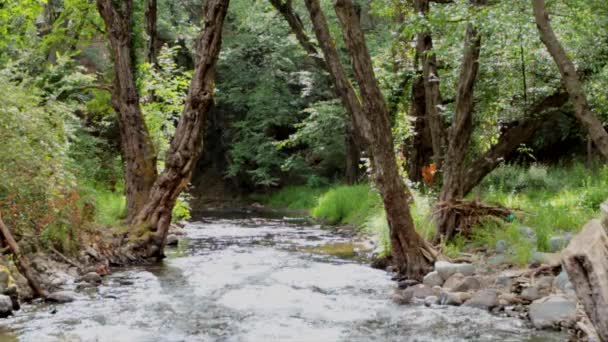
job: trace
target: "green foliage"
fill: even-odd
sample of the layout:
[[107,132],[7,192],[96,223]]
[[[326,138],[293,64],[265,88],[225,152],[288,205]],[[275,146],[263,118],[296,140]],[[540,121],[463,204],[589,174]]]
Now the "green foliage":
[[172,213],[172,221],[175,222],[191,219],[191,211],[192,209],[189,202],[190,198],[186,193],[182,193],[178,198],[173,208]]
[[281,209],[283,208],[301,210],[308,210],[315,207],[319,198],[326,190],[326,188],[303,186],[286,186],[270,196],[269,198],[257,198],[273,208]]

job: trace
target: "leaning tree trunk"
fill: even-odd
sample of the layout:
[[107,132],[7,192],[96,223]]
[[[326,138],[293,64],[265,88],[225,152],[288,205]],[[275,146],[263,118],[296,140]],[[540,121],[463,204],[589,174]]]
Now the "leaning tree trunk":
[[[464,195],[463,191],[465,158],[467,153],[473,128],[472,119],[474,106],[473,99],[474,87],[478,71],[478,61],[480,53],[481,41],[476,28],[472,24],[468,24],[466,31],[464,49],[456,98],[456,107],[453,122],[450,129],[448,149],[444,166],[444,173],[443,184],[439,199],[440,203],[448,203],[461,199]],[[436,214],[437,228],[434,243],[440,242],[442,237],[448,242],[453,235],[458,224],[458,215],[450,209],[441,211]]]
[[587,100],[583,85],[577,74],[577,70],[556,36],[550,24],[548,14],[545,8],[545,0],[532,0],[534,15],[541,39],[557,65],[561,74],[563,82],[570,96],[571,101],[575,108],[575,114],[577,118],[587,130],[591,138],[604,158],[608,159],[608,132],[603,128],[603,124],[594,114],[591,110]]
[[[430,32],[424,31],[417,34],[417,39],[416,49],[421,59],[423,67],[423,75],[425,94],[426,115],[425,115],[431,134],[433,153],[433,159],[437,167],[441,169],[447,141],[446,125],[441,116],[440,107],[441,100],[440,91],[440,81],[437,66],[436,56],[433,53],[433,41]],[[429,0],[415,0],[414,5],[417,12],[424,17],[428,16],[429,8]]]
[[213,103],[215,75],[215,67],[220,51],[222,39],[222,29],[229,2],[228,0],[206,0],[204,8],[204,29],[196,44],[198,57],[185,106],[167,155],[165,168],[154,184],[148,200],[143,208],[137,216],[134,223],[150,230],[152,234],[147,234],[147,240],[143,241],[146,249],[143,253],[145,257],[162,257],[165,241],[172,216],[172,210],[180,193],[187,187],[203,147],[202,137],[206,116]]
[[119,116],[119,122],[121,137],[121,144],[124,162],[126,201],[127,199],[127,222],[131,222],[134,217],[143,207],[147,200],[157,176],[156,161],[156,153],[143,117],[140,106],[138,93],[134,75],[132,41],[132,24],[133,0],[122,1],[120,6],[111,0],[97,0],[97,8],[105,23],[114,62],[114,69],[115,75],[112,92],[112,104]]
[[[354,5],[351,0],[337,0],[334,6],[340,22],[344,38],[353,62],[354,71],[361,93],[363,111],[358,113],[357,122],[365,124],[360,126],[362,135],[369,137],[371,152],[373,158],[374,178],[383,200],[390,229],[392,255],[400,273],[414,279],[419,279],[431,269],[435,256],[434,251],[416,232],[409,206],[412,197],[400,176],[396,161],[387,107],[374,74],[370,56]],[[320,8],[319,0],[306,0],[316,34],[321,45],[327,62],[332,68],[332,73],[343,73],[344,71],[325,17]]]
[[[356,125],[353,112],[361,111],[361,109],[353,89],[346,87],[339,87],[337,82],[333,82],[336,95],[342,99],[345,108],[348,114],[345,133],[346,137],[346,153],[345,176],[347,184],[351,185],[357,183],[360,177],[359,164],[361,157],[362,147],[365,143],[364,139],[357,134]],[[318,51],[316,46],[310,39],[300,18],[293,8],[292,4],[292,0],[268,0],[283,17],[290,27],[292,32],[302,47],[319,68],[332,74],[329,66]],[[347,82],[342,79],[341,83]]]

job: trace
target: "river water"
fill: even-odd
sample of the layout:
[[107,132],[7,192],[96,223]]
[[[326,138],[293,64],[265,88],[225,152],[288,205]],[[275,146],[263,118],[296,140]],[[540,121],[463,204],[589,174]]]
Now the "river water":
[[349,238],[299,220],[245,217],[229,218],[205,218],[188,225],[178,247],[168,250],[168,257],[161,265],[114,270],[112,275],[105,277],[102,285],[79,294],[80,298],[72,303],[57,305],[43,304],[26,306],[13,317],[0,321],[0,341],[222,341],[295,341],[300,342],[349,341],[564,341],[563,335],[534,331],[518,320],[492,316],[482,311],[460,307],[429,308],[417,306],[398,306],[389,300],[396,286],[387,273],[369,268]]

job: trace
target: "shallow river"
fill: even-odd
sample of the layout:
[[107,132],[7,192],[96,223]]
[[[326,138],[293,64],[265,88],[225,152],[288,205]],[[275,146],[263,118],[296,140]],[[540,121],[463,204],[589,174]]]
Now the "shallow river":
[[102,286],[80,294],[79,300],[68,304],[26,306],[12,318],[0,321],[0,341],[253,341],[258,342],[277,341],[561,341],[564,336],[530,330],[522,321],[496,317],[474,309],[450,307],[432,308],[394,305],[389,299],[395,286],[386,272],[372,269],[352,253],[352,246],[348,238],[296,220],[241,217],[237,218],[204,218],[187,226],[177,248],[171,248],[161,266],[120,269],[105,278]]

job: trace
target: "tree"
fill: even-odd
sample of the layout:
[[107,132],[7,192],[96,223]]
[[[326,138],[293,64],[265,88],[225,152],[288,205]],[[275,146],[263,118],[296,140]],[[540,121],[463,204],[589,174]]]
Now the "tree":
[[[353,65],[354,72],[362,97],[350,99],[346,98],[349,92],[341,91],[344,102],[354,101],[364,110],[355,112],[355,121],[361,134],[369,140],[373,163],[375,183],[379,190],[384,204],[390,229],[391,253],[399,272],[413,279],[419,279],[431,269],[435,258],[433,250],[416,232],[409,206],[412,196],[400,177],[396,161],[387,106],[376,79],[363,32],[352,0],[336,0],[334,6]],[[305,0],[316,35],[337,88],[342,90],[346,89],[354,93],[354,89],[347,79],[326,20],[318,0]]]
[[[342,92],[349,92],[348,88],[340,90],[336,86],[334,89],[337,96],[346,99],[343,103],[348,113],[348,118],[346,128],[346,166],[345,171],[347,184],[353,184],[357,182],[359,178],[359,163],[361,156],[361,145],[365,144],[362,138],[357,133],[354,121],[354,111],[360,111],[361,109],[357,102],[349,100],[353,98],[352,94],[339,95]],[[329,67],[318,51],[314,43],[309,39],[299,15],[294,10],[292,4],[292,0],[270,0],[270,2],[284,18],[289,25],[293,33],[302,47],[322,70],[329,72]]]
[[127,204],[127,222],[131,222],[135,216],[139,213],[147,201],[153,185],[157,177],[157,171],[156,164],[157,156],[141,111],[133,63],[132,28],[133,0],[124,0],[117,6],[113,0],[97,0],[97,8],[105,24],[114,63],[114,80],[112,90],[112,105],[118,114],[125,176],[125,189]]
[[157,8],[157,0],[145,0],[145,29],[147,36],[147,41],[146,62],[152,64],[156,64],[156,58],[158,54],[158,40],[157,23],[158,19]]
[[577,118],[589,133],[589,135],[604,158],[608,159],[608,133],[604,128],[602,123],[593,113],[589,105],[583,84],[579,78],[574,64],[567,54],[553,30],[549,21],[548,13],[546,12],[544,0],[532,0],[535,19],[540,35],[542,41],[553,58],[560,71],[563,83],[570,96],[571,101],[575,108],[575,114]]
[[190,180],[203,146],[202,137],[207,114],[212,106],[215,88],[215,67],[220,51],[222,40],[222,30],[229,3],[229,0],[207,0],[203,9],[204,17],[204,28],[196,43],[196,64],[185,105],[167,155],[165,168],[156,181],[143,208],[137,215],[132,224],[141,226],[152,233],[146,235],[145,239],[134,247],[139,248],[144,247],[142,254],[146,257],[162,257],[165,242],[172,215],[172,210],[179,195],[187,186]]

